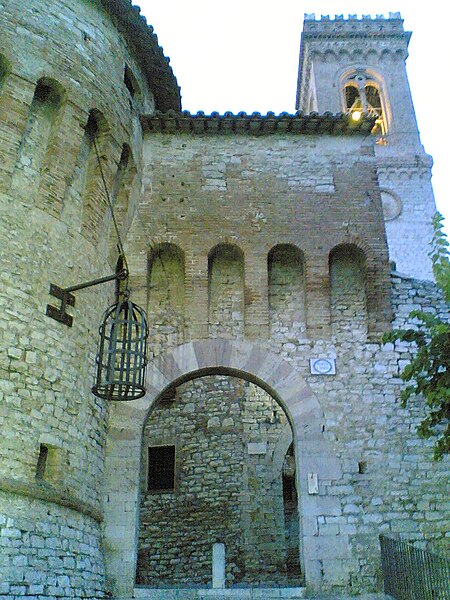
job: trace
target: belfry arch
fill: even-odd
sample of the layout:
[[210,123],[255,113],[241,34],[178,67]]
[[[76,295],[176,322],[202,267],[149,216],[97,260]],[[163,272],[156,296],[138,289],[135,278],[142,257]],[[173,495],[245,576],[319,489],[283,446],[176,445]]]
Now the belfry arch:
[[[296,462],[301,562],[302,570],[307,584],[316,585],[320,574],[321,551],[317,539],[317,519],[323,512],[323,497],[308,485],[308,477],[315,477],[319,480],[338,480],[341,476],[341,467],[326,434],[323,414],[319,402],[299,372],[289,363],[260,344],[219,339],[188,342],[162,354],[147,366],[147,396],[134,402],[112,404],[106,454],[105,485],[105,524],[106,573],[109,587],[118,596],[131,596],[134,589],[137,554],[140,493],[141,449],[143,430],[149,413],[161,395],[187,381],[207,375],[231,375],[254,383],[273,397],[283,409],[292,428]],[[343,545],[343,552],[348,552],[348,538],[336,535],[338,545]],[[327,498],[327,511],[334,502],[340,510],[340,501],[335,495]]]

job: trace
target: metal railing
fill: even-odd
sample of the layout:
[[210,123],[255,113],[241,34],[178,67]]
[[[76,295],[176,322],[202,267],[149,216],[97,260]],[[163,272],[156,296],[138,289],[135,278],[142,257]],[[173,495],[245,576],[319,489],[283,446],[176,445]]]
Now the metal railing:
[[416,547],[410,542],[380,535],[381,554],[384,583],[384,591],[396,600],[450,600],[450,559]]

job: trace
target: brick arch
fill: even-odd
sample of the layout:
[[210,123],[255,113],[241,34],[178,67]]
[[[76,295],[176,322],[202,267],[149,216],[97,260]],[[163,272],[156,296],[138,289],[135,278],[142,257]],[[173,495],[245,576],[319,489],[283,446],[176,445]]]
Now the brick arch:
[[244,256],[244,252],[240,246],[234,243],[226,241],[221,241],[209,250],[208,255],[209,259],[211,259],[221,252],[226,251],[231,251],[241,258],[245,257]]
[[352,254],[353,261],[361,267],[363,272],[364,285],[367,287],[367,281],[368,255],[365,245],[358,242],[356,243],[352,242],[348,243],[343,243],[335,245],[330,251],[328,255],[329,270],[330,272],[332,261],[341,256],[350,253]]
[[[155,358],[147,367],[147,395],[137,401],[110,404],[111,408],[106,452],[104,521],[105,541],[105,562],[108,584],[117,596],[132,597],[137,555],[138,521],[140,492],[141,450],[142,434],[147,417],[156,400],[170,387],[207,374],[228,374],[246,379],[260,386],[276,399],[286,412],[292,428],[297,466],[297,483],[301,529],[302,564],[307,584],[316,585],[317,557],[310,550],[315,541],[315,521],[323,511],[318,497],[309,495],[307,485],[307,473],[318,473],[319,479],[339,479],[342,475],[340,462],[326,437],[323,414],[319,402],[299,372],[283,358],[257,343],[218,339],[192,341],[172,349]],[[340,510],[339,498],[333,496],[330,500],[335,510]]]
[[304,261],[304,252],[299,246],[294,243],[286,242],[281,242],[283,243],[278,243],[270,247],[270,249],[268,252],[268,257],[270,257],[275,252],[279,250],[291,250],[299,255]]
[[346,236],[342,236],[340,241],[339,241],[329,248],[328,255],[329,257],[335,252],[347,247],[348,248],[354,247],[363,254],[365,261],[373,259],[373,250],[367,241],[356,235],[348,235]]
[[392,318],[392,312],[390,304],[390,286],[389,263],[387,253],[383,252],[382,259],[380,262],[380,255],[377,256],[377,248],[373,248],[363,239],[358,236],[353,236],[349,235],[344,237],[328,251],[328,260],[330,265],[330,258],[341,249],[350,248],[354,248],[360,253],[364,260],[364,268],[365,272],[364,276],[367,301],[368,321],[368,333],[377,335],[389,329]]

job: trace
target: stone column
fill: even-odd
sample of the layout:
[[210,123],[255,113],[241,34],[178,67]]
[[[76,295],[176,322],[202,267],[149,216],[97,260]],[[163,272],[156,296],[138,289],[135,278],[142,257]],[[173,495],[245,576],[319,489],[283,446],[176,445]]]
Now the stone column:
[[[253,255],[246,251],[245,256],[245,279],[244,284],[245,320],[245,335],[250,339],[263,339],[268,337],[269,327],[268,284],[267,256]],[[264,264],[264,268],[260,267]]]
[[307,322],[307,330],[310,337],[316,339],[327,338],[330,334],[330,286],[329,279],[328,256],[305,256],[307,268],[306,269],[306,300]]
[[212,549],[212,587],[221,589],[225,588],[225,545],[222,543],[214,543]]
[[186,255],[185,260],[185,268],[186,272],[185,285],[185,307],[187,340],[200,339],[208,337],[208,256]]
[[104,539],[105,557],[105,566],[107,585],[117,597],[132,597],[134,591],[138,538],[139,500],[140,496],[139,483],[140,467],[142,418],[127,419],[124,408],[116,404],[111,408],[111,424],[108,437],[105,461]]

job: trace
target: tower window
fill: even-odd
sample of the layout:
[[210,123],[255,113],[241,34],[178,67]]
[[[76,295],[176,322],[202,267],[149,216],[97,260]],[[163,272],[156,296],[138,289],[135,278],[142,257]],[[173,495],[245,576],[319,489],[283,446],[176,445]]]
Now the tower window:
[[131,96],[134,97],[138,94],[139,90],[135,77],[133,73],[126,63],[124,70],[124,82]]
[[157,446],[148,448],[148,490],[154,492],[173,491],[175,487],[175,446]]
[[345,98],[347,111],[351,110],[355,103],[359,98],[359,92],[357,87],[353,85],[347,85],[345,88]]
[[352,114],[356,111],[366,113],[376,118],[372,133],[383,137],[387,132],[387,127],[385,115],[383,109],[383,104],[380,89],[377,83],[367,75],[359,72],[348,77],[343,89],[344,95],[345,108],[346,112]]
[[385,129],[381,100],[380,94],[378,88],[373,85],[369,84],[365,88],[365,93],[367,101],[368,110],[369,114],[376,117],[376,122],[374,128],[373,133],[378,133],[382,134],[386,132]]
[[36,466],[35,479],[38,481],[44,481],[48,483],[57,484],[61,481],[62,477],[61,466],[61,449],[47,443],[41,443],[39,447],[39,453]]

